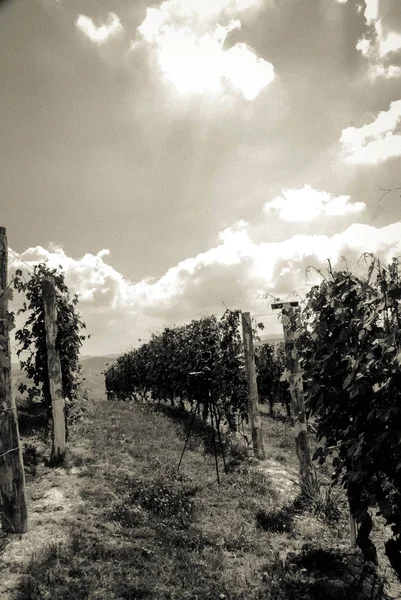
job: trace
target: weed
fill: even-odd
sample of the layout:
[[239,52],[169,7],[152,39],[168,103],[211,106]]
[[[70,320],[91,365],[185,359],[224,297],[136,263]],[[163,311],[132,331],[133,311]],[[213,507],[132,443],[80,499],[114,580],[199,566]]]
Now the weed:
[[226,461],[228,470],[230,473],[248,461],[249,455],[249,450],[248,446],[244,444],[243,440],[235,441],[230,438],[226,446]]
[[316,474],[315,482],[311,484],[303,482],[300,490],[302,490],[295,503],[301,508],[310,512],[314,515],[322,518],[329,522],[335,522],[339,520],[341,515],[341,490],[337,489],[335,492],[332,484],[324,480]]
[[46,438],[48,431],[48,416],[46,408],[41,401],[33,400],[18,406],[18,422],[20,434],[25,436],[41,434],[42,438]]
[[278,494],[271,479],[259,471],[250,467],[249,464],[241,464],[234,471],[230,472],[226,478],[226,483],[232,488],[236,489],[241,494],[242,498],[257,496],[269,497],[273,501],[278,501]]
[[120,517],[126,520],[126,524],[131,518],[135,522],[143,520],[143,509],[152,513],[162,520],[170,520],[174,519],[175,525],[179,524],[184,527],[188,526],[195,508],[194,498],[197,491],[197,487],[188,485],[183,482],[183,476],[179,474],[174,473],[175,477],[173,479],[170,472],[169,476],[158,474],[158,476],[150,481],[146,479],[126,476],[124,479],[124,486],[126,490],[126,497],[125,502],[128,508],[122,508],[121,502],[118,506]]
[[23,446],[23,459],[25,474],[33,478],[36,475],[37,467],[39,460],[37,448],[34,444],[30,443],[25,443]]
[[127,498],[116,502],[109,510],[107,513],[107,518],[118,523],[127,528],[132,528],[137,527],[145,523],[148,518],[147,512],[140,506],[132,503],[129,497]]
[[270,588],[270,599],[275,600],[319,600],[323,599],[328,600],[384,600],[389,598],[384,591],[383,579],[377,575],[375,569],[371,566],[364,564],[360,555],[352,551],[339,552],[331,548],[322,548],[316,544],[305,544],[302,548],[300,553],[289,553],[285,562],[279,557],[265,567],[264,578],[268,583]]
[[233,532],[228,536],[226,536],[225,543],[225,549],[228,551],[238,551],[243,552],[252,551],[256,546],[256,539],[255,531],[247,524],[241,524],[237,530]]

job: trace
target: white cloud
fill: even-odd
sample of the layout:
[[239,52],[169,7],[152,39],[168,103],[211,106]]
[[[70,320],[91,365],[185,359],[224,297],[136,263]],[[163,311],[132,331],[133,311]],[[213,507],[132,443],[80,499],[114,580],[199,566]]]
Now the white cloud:
[[343,148],[346,162],[354,164],[376,164],[384,161],[392,157],[401,156],[401,134],[394,133],[401,121],[401,100],[391,102],[389,110],[380,112],[373,122],[360,128],[350,127],[342,130],[341,141]]
[[356,49],[360,51],[364,56],[368,56],[371,52],[372,47],[371,46],[371,41],[366,38],[361,38],[363,39],[359,40],[356,46]]
[[[275,77],[273,64],[257,56],[249,46],[243,43],[237,43],[226,49],[225,44],[230,31],[241,29],[240,15],[246,10],[258,8],[262,3],[258,0],[215,0],[211,1],[185,0],[166,0],[157,8],[148,8],[145,19],[137,30],[141,40],[155,46],[159,66],[165,78],[173,83],[182,94],[190,93],[219,92],[228,86],[239,90],[247,100],[253,100],[263,88],[269,85]],[[134,41],[132,49],[139,45]]]
[[[363,252],[372,252],[387,262],[401,253],[401,221],[380,229],[362,224],[353,224],[345,230],[330,237],[325,235],[296,235],[285,241],[254,243],[247,223],[241,221],[220,233],[217,245],[194,257],[187,258],[168,270],[160,279],[145,279],[136,283],[131,282],[105,261],[109,255],[108,250],[103,250],[94,255],[90,254],[74,259],[66,255],[62,249],[53,247],[47,250],[39,246],[25,251],[20,257],[30,264],[48,259],[50,266],[61,265],[66,273],[66,281],[72,293],[80,293],[79,311],[94,337],[85,343],[84,353],[98,354],[123,350],[137,343],[138,338],[149,337],[149,332],[158,330],[169,324],[184,322],[206,313],[223,313],[224,304],[232,308],[240,308],[259,314],[266,312],[266,301],[261,295],[267,293],[284,298],[293,291],[304,294],[311,276],[306,277],[306,268],[311,265],[323,269],[327,266],[327,259],[331,260],[334,269],[343,265],[342,256],[347,258],[349,266],[353,267]],[[18,261],[12,258],[10,268],[17,266]]]
[[383,57],[391,53],[396,52],[401,49],[401,34],[390,32],[385,38],[384,36],[380,22],[379,22],[377,26],[379,29],[380,33],[378,32],[379,53],[381,57]]
[[364,15],[367,26],[367,31],[365,36],[357,42],[356,49],[360,51],[364,57],[368,59],[370,64],[369,73],[372,80],[378,77],[392,78],[401,76],[401,70],[399,66],[392,64],[385,64],[393,59],[393,54],[401,50],[401,34],[396,32],[391,29],[391,23],[386,25],[380,14],[379,0],[366,0],[366,5]]
[[350,196],[344,195],[336,197],[327,192],[313,189],[310,185],[306,185],[301,189],[291,189],[283,190],[282,195],[264,204],[264,212],[268,213],[272,211],[277,211],[280,218],[286,221],[301,222],[308,222],[321,216],[336,216],[359,213],[365,209],[365,203],[359,202],[354,203],[350,201]]
[[91,18],[84,15],[79,15],[76,22],[76,26],[92,41],[100,45],[106,42],[111,37],[123,29],[119,17],[113,13],[109,13],[108,17],[108,22],[97,27]]
[[161,30],[164,24],[165,18],[162,11],[158,9],[152,8],[148,8],[146,12],[146,17],[142,23],[138,28],[138,31],[145,40],[149,42],[155,41]]
[[245,11],[258,9],[263,6],[263,0],[164,0],[161,4],[158,9],[148,9],[148,11],[157,11],[163,15],[163,21],[167,22],[179,20],[186,21],[190,20],[198,22],[198,25],[207,21],[211,22],[215,22],[219,19],[230,19]]
[[372,79],[376,79],[378,77],[383,77],[389,79],[401,77],[401,67],[399,66],[391,65],[387,67],[379,64],[370,66],[370,75]]
[[379,0],[365,0],[365,8],[364,15],[367,22],[370,23],[378,19],[379,13]]

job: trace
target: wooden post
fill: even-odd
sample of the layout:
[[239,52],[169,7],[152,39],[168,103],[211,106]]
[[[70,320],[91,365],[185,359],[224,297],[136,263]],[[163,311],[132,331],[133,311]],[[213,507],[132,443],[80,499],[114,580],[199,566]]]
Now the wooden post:
[[9,336],[10,325],[9,321],[8,302],[10,288],[7,287],[8,251],[6,228],[0,226],[0,504],[1,522],[3,531],[9,531],[15,533],[26,533],[28,529],[27,511],[25,489],[25,480],[22,453],[19,435],[17,412],[12,390],[11,367],[11,356]]
[[61,365],[58,351],[56,347],[57,327],[56,295],[54,281],[53,277],[44,277],[41,282],[43,298],[45,327],[46,335],[46,344],[48,371],[49,377],[49,386],[52,408],[52,416],[53,426],[51,464],[59,464],[64,459],[66,448],[65,400],[63,394]]
[[282,308],[283,327],[286,359],[286,369],[288,372],[289,384],[291,396],[291,407],[294,424],[296,453],[300,464],[300,474],[301,490],[306,489],[313,490],[316,485],[316,477],[314,468],[312,462],[307,431],[307,423],[305,407],[302,374],[299,362],[297,350],[295,344],[296,332],[292,326],[293,307],[298,306],[298,302],[272,304],[272,309]]
[[242,314],[242,322],[243,340],[245,359],[245,363],[248,392],[249,413],[252,435],[254,456],[261,460],[265,458],[261,421],[258,405],[258,394],[256,372],[255,359],[251,321],[251,317],[249,311]]
[[357,534],[357,530],[356,521],[352,514],[350,505],[349,507],[349,519],[350,535],[351,545],[355,547],[356,545]]

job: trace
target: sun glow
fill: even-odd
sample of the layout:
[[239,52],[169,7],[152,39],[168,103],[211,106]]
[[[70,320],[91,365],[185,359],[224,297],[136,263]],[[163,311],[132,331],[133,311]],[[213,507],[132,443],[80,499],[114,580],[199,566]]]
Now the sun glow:
[[[201,20],[197,14],[189,13],[182,13],[181,4],[165,2],[160,9],[150,8],[143,22],[138,29],[138,33],[143,41],[153,45],[156,51],[159,67],[165,78],[175,84],[176,88],[183,94],[211,92],[219,92],[224,89],[239,90],[248,101],[256,98],[263,88],[268,86],[275,78],[274,66],[259,56],[245,43],[236,43],[230,47],[225,47],[228,36],[233,31],[241,29],[241,21],[237,18],[230,17],[227,24],[221,25],[214,13],[208,15],[209,19]],[[249,9],[249,0],[243,7]],[[237,5],[237,17],[241,9]]]

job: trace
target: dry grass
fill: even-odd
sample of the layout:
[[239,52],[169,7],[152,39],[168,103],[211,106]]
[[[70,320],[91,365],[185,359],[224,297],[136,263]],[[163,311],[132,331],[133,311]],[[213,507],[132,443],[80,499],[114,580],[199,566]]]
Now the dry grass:
[[[176,469],[187,432],[171,411],[157,411],[146,405],[115,402],[97,401],[88,404],[84,417],[71,432],[70,451],[65,467],[50,470],[29,446],[26,451],[34,467],[29,485],[30,507],[38,511],[31,528],[31,537],[41,532],[43,542],[26,553],[26,561],[8,561],[8,570],[18,576],[9,600],[131,599],[174,600],[272,600],[350,598],[377,600],[381,599],[380,581],[373,582],[371,574],[365,573],[358,554],[348,550],[347,515],[343,513],[331,522],[321,514],[312,515],[293,500],[296,486],[293,480],[297,469],[291,430],[286,423],[277,419],[263,418],[267,460],[255,467],[245,459],[246,453],[238,446],[227,459],[231,466],[228,474],[224,474],[220,458],[221,484],[217,484],[208,428],[199,426],[184,456],[180,472]],[[54,506],[41,514],[40,507],[52,501]],[[318,545],[301,549],[307,541]],[[330,588],[338,590],[330,596]]]

